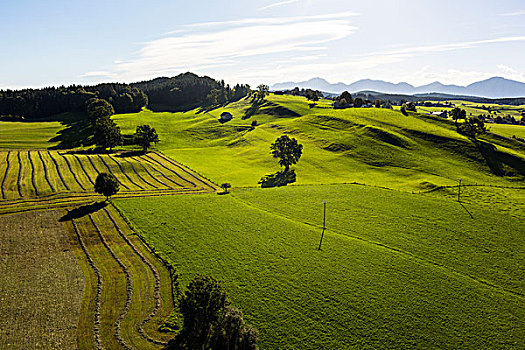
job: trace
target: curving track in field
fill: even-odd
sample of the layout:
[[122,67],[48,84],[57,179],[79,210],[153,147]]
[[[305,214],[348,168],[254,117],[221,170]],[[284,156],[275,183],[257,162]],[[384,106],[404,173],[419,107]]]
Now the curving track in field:
[[[85,258],[96,276],[96,286],[90,286],[97,290],[95,302],[91,309],[84,310],[83,316],[93,321],[81,323],[87,328],[81,343],[93,343],[96,349],[159,349],[167,345],[168,335],[156,331],[165,318],[174,309],[171,300],[172,294],[169,273],[137,238],[131,235],[131,229],[113,208],[105,209],[71,221],[72,234],[76,237]],[[118,285],[125,285],[125,293],[119,292]],[[155,323],[146,329],[151,322]]]

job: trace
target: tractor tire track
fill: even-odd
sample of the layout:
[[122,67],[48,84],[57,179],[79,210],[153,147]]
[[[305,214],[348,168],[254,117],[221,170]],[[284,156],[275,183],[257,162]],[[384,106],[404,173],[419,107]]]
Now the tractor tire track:
[[126,236],[123,232],[120,227],[107,208],[104,208],[104,210],[110,220],[121,237],[128,245],[144,264],[146,264],[153,275],[155,280],[154,289],[154,299],[155,303],[154,307],[145,319],[141,321],[137,328],[138,333],[140,334],[142,338],[154,344],[159,345],[166,345],[169,343],[165,342],[156,340],[148,336],[145,332],[143,328],[145,324],[155,317],[159,310],[161,305],[161,282],[160,275],[158,271],[154,265],[146,258]]
[[61,179],[61,181],[67,190],[69,191],[71,190],[67,184],[66,183],[63,177],[57,162],[53,157],[50,151],[48,151],[49,156],[53,162],[55,166],[60,179]]
[[115,162],[121,171],[128,180],[133,184],[138,187],[142,190],[144,190],[144,186],[143,188],[141,185],[139,185],[132,180],[130,176],[126,173],[121,164],[110,155],[107,156],[114,162]]
[[48,170],[45,162],[40,151],[37,151],[42,164],[44,169],[44,175],[47,182],[52,192],[55,193],[56,191],[54,187],[51,183],[49,179]]
[[130,188],[121,182],[115,175],[111,170],[111,168],[109,166],[100,155],[97,155],[100,160],[105,166],[108,170],[110,174],[112,174],[116,178],[118,183],[123,187],[126,189],[130,190]]
[[78,155],[75,154],[74,156],[77,160],[80,165],[81,168],[84,173],[89,181],[90,181],[93,186],[94,184],[94,182],[89,175],[86,170],[82,162],[78,156]]
[[132,350],[132,348],[126,343],[122,337],[121,332],[121,321],[129,311],[132,299],[133,291],[133,286],[130,273],[126,266],[122,262],[116,255],[109,245],[106,240],[103,236],[101,231],[99,227],[95,222],[91,214],[88,214],[89,218],[98,235],[100,240],[106,249],[117,263],[125,275],[126,283],[126,300],[125,304],[118,317],[114,324],[114,335],[120,345],[124,347],[127,350]]
[[190,180],[184,178],[177,172],[167,167],[166,166],[150,156],[146,154],[146,155],[143,156],[146,157],[150,159],[154,162],[166,169],[174,174],[182,180],[190,184],[194,187],[197,187],[197,185],[193,182]]
[[32,152],[28,151],[28,157],[30,162],[31,168],[31,175],[32,185],[35,192],[35,194],[38,198],[39,194],[36,184],[35,175],[35,167],[33,163],[33,161],[31,157],[31,153]]
[[150,166],[164,178],[179,187],[180,187],[184,188],[185,187],[181,184],[173,180],[168,177],[161,171],[155,167],[159,165],[148,159],[140,157],[138,157],[139,160],[145,162]]
[[[137,171],[133,163],[128,160],[125,158],[123,158],[124,161],[128,163],[131,167],[136,176],[143,181],[143,182],[156,189],[159,187],[152,184],[148,181],[138,172]],[[112,158],[111,155],[110,158]]]
[[95,300],[94,317],[94,326],[93,330],[95,347],[98,350],[104,349],[102,342],[100,331],[100,318],[101,300],[101,296],[103,289],[103,279],[100,273],[100,271],[95,264],[84,243],[82,239],[77,226],[74,220],[71,220],[76,235],[82,250],[85,255],[89,265],[94,272],[97,279],[97,283]]
[[70,163],[68,159],[62,154],[58,153],[64,160],[70,172],[77,183],[81,188],[84,191],[86,191],[86,189],[79,180],[76,175],[72,168]]
[[7,179],[9,168],[10,170],[10,161],[9,159],[11,152],[12,151],[8,151],[6,157],[6,161],[7,165],[4,176],[2,182],[1,186],[2,198],[5,199],[6,199],[5,187],[5,183]]
[[152,174],[150,172],[142,162],[136,159],[136,157],[132,157],[132,159],[137,161],[137,163],[141,165],[145,172],[154,180],[158,183],[168,188],[172,188],[159,180]]

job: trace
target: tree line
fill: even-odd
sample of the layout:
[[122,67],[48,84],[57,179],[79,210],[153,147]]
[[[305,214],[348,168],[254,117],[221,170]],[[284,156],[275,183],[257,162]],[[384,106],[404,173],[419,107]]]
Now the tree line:
[[44,118],[66,112],[85,112],[88,101],[94,98],[106,100],[113,106],[115,113],[136,113],[146,106],[153,110],[178,110],[191,109],[200,106],[211,106],[236,101],[248,95],[251,91],[249,85],[239,84],[232,87],[223,81],[218,81],[206,76],[200,77],[192,73],[185,73],[171,78],[160,78],[131,84],[107,83],[90,86],[73,85],[38,89],[8,90],[0,90],[0,115],[4,119],[31,119]]
[[144,92],[139,89],[126,84],[112,83],[89,86],[84,86],[76,85],[56,87],[48,87],[40,89],[8,90],[0,90],[0,115],[14,118],[25,119],[32,119],[43,118],[66,112],[84,112],[86,107],[86,102],[94,98],[104,99],[112,105],[116,113],[128,113],[137,112],[148,103],[148,98]]

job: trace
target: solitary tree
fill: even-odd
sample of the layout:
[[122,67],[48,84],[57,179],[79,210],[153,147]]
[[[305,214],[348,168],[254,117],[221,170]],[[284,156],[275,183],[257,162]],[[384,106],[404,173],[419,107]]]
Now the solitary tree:
[[106,196],[106,201],[109,200],[109,197],[116,194],[119,190],[119,184],[117,180],[114,175],[107,173],[99,173],[96,179],[94,187],[96,193],[102,194],[102,195]]
[[473,117],[467,117],[465,121],[460,127],[460,132],[475,140],[476,140],[477,136],[486,132],[486,129],[485,124],[483,120],[475,116]]
[[135,143],[141,146],[145,153],[152,143],[157,143],[159,140],[156,130],[148,125],[140,125],[136,127],[136,132],[134,136]]
[[260,84],[257,88],[257,95],[258,99],[264,99],[269,93],[269,86],[264,84]]
[[285,167],[285,173],[288,172],[290,166],[297,163],[301,156],[303,147],[301,144],[299,144],[295,138],[290,138],[286,135],[283,135],[276,140],[271,146],[271,152],[274,158],[279,158],[279,165]]
[[466,117],[466,111],[458,107],[456,107],[450,111],[451,118],[454,120],[456,128],[458,128],[458,119],[465,119]]
[[228,189],[231,188],[231,184],[229,183],[224,183],[219,186],[223,189],[224,193],[228,193]]

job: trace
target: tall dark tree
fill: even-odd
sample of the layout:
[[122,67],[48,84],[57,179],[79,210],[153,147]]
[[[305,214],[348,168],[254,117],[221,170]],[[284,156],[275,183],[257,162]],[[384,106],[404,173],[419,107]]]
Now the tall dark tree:
[[94,122],[98,119],[112,116],[115,112],[113,107],[110,103],[103,99],[94,98],[86,101],[86,111],[90,119]]
[[257,343],[258,339],[258,334],[257,330],[248,324],[245,323],[242,312],[234,307],[230,306],[226,306],[225,311],[214,330],[211,342],[211,348],[218,350],[254,350],[258,349]]
[[136,132],[134,136],[134,142],[142,147],[145,153],[152,143],[156,143],[160,141],[159,140],[156,130],[148,125],[140,125],[136,127]]
[[271,153],[274,158],[279,158],[279,165],[285,168],[284,172],[288,172],[290,166],[297,163],[301,156],[303,147],[301,144],[299,144],[295,138],[290,138],[286,135],[283,135],[276,140],[271,146]]
[[222,316],[224,309],[229,303],[224,287],[218,281],[211,277],[207,276],[198,276],[190,283],[186,292],[180,303],[180,308],[183,318],[183,327],[181,331],[181,338],[183,344],[189,349],[204,349],[208,348],[214,327],[218,322]]
[[99,173],[96,179],[94,186],[95,192],[106,196],[106,200],[109,200],[110,197],[118,192],[120,188],[119,183],[115,176],[109,173]]
[[94,141],[97,146],[104,149],[109,148],[111,150],[115,147],[122,144],[122,137],[120,127],[117,126],[114,121],[107,117],[102,117],[95,120],[94,125]]

